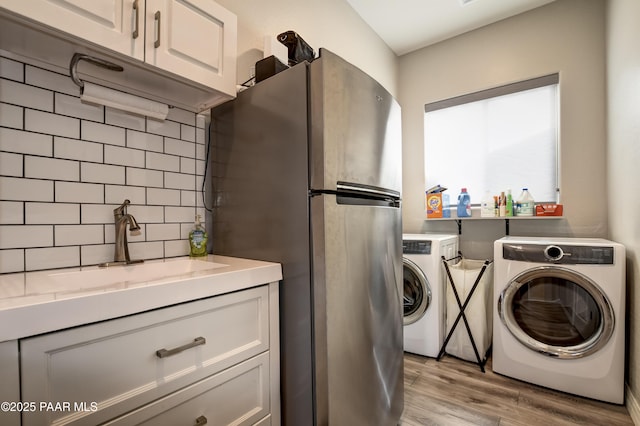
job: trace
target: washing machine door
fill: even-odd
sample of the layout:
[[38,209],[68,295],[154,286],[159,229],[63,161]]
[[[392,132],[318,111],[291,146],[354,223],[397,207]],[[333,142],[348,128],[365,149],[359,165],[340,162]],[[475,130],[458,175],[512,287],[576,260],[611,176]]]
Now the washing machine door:
[[615,327],[613,310],[606,295],[595,282],[586,276],[570,269],[556,266],[540,266],[525,271],[514,277],[502,291],[498,301],[498,311],[501,321],[518,341],[533,350],[554,357],[570,359],[584,357],[597,351],[605,345],[611,336]]
[[404,315],[404,325],[408,325],[414,323],[424,316],[431,303],[431,289],[426,276],[422,270],[412,261],[403,257],[403,281],[404,293],[403,297]]

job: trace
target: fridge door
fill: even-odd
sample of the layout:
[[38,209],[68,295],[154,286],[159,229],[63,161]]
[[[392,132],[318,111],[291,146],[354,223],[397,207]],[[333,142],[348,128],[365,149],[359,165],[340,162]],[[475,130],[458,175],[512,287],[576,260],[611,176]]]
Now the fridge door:
[[320,58],[310,63],[310,115],[311,119],[310,138],[310,187],[315,190],[335,190],[337,181],[347,182],[401,191],[401,122],[400,107],[393,97],[378,83],[362,71],[326,49],[320,49]]
[[354,199],[355,204],[335,194],[322,194],[311,197],[313,269],[313,319],[316,390],[316,425],[398,425],[403,406],[403,315],[401,301],[402,255],[401,210],[397,207],[363,204],[363,198]]

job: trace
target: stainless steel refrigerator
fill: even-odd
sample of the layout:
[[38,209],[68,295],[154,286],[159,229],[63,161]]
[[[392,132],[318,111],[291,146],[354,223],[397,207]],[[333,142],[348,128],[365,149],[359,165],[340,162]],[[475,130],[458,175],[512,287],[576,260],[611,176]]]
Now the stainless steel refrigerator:
[[401,186],[401,125],[399,105],[381,85],[357,68],[324,48],[312,63],[302,63],[265,80],[238,95],[236,99],[212,109],[210,167],[212,214],[209,224],[212,253],[281,262],[284,277],[280,284],[281,392],[282,424],[292,426],[318,425],[347,426],[397,425],[403,408],[402,241],[400,200]]

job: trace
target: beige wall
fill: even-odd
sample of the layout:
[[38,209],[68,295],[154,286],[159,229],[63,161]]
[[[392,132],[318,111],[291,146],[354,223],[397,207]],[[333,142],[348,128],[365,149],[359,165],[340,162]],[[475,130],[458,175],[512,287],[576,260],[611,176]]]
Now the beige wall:
[[[565,218],[561,220],[510,221],[510,235],[550,235],[607,237],[607,205],[601,201],[606,189],[605,176],[605,5],[604,0],[559,0],[553,3],[520,15],[439,43],[400,57],[399,66],[399,85],[403,119],[403,228],[405,232],[458,232],[455,222],[424,222],[423,114],[426,103],[530,78],[560,72],[561,127],[560,136],[560,197],[565,209]],[[491,257],[490,243],[506,233],[503,221],[463,222],[461,246],[467,256]],[[472,194],[472,202],[479,203],[480,194]],[[459,188],[451,188],[451,197],[456,198]]]
[[609,0],[607,11],[607,61],[608,117],[607,184],[609,205],[615,206],[615,211],[609,218],[610,237],[626,246],[627,254],[628,346],[628,388],[626,404],[636,424],[640,424],[640,371],[637,366],[640,353],[640,320],[638,310],[640,303],[640,293],[635,289],[640,272],[640,198],[637,194],[640,180],[640,27],[637,22],[640,15],[640,3],[636,0]]
[[319,48],[323,47],[337,54],[358,67],[373,77],[393,95],[397,98],[397,57],[379,37],[355,12],[345,0],[240,0],[216,0],[238,16],[238,82],[243,82],[249,78],[250,67],[263,57],[262,53],[264,36],[275,36],[287,30],[294,30],[317,52]]

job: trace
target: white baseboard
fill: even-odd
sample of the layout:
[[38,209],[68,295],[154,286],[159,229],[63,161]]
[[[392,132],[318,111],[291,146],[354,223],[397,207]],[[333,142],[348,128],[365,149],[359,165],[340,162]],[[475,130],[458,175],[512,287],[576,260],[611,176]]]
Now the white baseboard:
[[637,398],[633,394],[630,389],[628,385],[625,385],[626,389],[626,407],[635,426],[636,425],[640,425],[640,404]]

